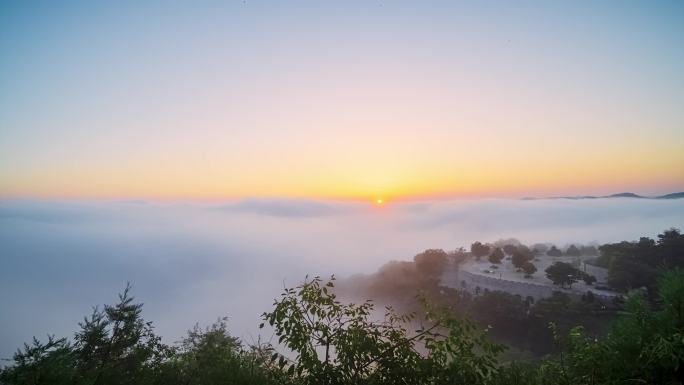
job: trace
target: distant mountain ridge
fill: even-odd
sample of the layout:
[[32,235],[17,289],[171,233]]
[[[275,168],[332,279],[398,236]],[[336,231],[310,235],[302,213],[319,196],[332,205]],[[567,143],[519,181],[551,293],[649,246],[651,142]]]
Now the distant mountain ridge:
[[603,196],[571,196],[549,197],[542,198],[532,197],[526,197],[521,199],[526,200],[549,199],[568,199],[573,200],[609,198],[624,198],[647,199],[680,199],[684,198],[684,192],[677,192],[659,196],[646,196],[640,195],[630,192],[623,192],[615,194]]

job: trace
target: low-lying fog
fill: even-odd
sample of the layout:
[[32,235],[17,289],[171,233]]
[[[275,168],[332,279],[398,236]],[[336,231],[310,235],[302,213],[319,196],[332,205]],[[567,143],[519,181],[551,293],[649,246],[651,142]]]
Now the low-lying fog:
[[253,200],[222,204],[119,202],[96,203],[5,201],[0,204],[0,358],[9,357],[14,350],[34,335],[44,337],[47,333],[71,337],[77,324],[93,305],[115,302],[117,293],[131,280],[136,299],[145,303],[144,318],[154,322],[159,333],[169,342],[177,341],[194,323],[208,324],[220,316],[228,315],[231,332],[249,342],[257,337],[260,313],[269,309],[284,285],[295,285],[307,274],[347,276],[358,272],[369,273],[391,259],[410,260],[417,253],[428,248],[454,249],[469,246],[474,240],[487,241],[515,237],[525,243],[554,242],[560,246],[570,242],[588,243],[638,239],[641,235],[654,236],[668,227],[684,228],[684,200],[597,199],[593,200],[465,200],[449,202],[391,203],[380,208],[367,204],[296,200]]

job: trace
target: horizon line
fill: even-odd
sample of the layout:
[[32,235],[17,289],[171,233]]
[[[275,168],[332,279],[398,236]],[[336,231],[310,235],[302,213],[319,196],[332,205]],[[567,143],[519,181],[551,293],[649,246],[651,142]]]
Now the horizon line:
[[41,201],[78,202],[119,202],[123,203],[168,202],[216,202],[236,202],[254,200],[327,201],[333,201],[353,203],[372,203],[381,198],[386,203],[402,203],[426,201],[473,200],[487,199],[499,200],[530,200],[563,199],[620,198],[620,194],[635,194],[634,199],[645,198],[658,198],[674,194],[684,194],[684,189],[677,191],[661,192],[654,194],[642,194],[631,191],[624,191],[606,194],[576,194],[554,195],[535,195],[465,194],[444,193],[411,195],[388,198],[382,195],[361,197],[337,196],[292,195],[284,194],[280,195],[262,194],[232,196],[228,195],[220,196],[166,196],[132,195],[118,196],[96,195],[39,195],[35,194],[15,195],[0,195],[0,201]]

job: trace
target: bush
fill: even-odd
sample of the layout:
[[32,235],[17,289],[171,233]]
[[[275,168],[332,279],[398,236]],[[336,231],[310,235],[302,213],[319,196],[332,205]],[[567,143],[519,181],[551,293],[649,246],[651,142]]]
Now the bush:
[[287,359],[285,355],[273,354],[273,361],[299,384],[415,384],[482,383],[497,371],[496,355],[504,349],[487,341],[486,332],[479,331],[468,321],[457,320],[442,313],[426,307],[426,325],[411,333],[406,329],[407,323],[414,320],[416,314],[398,315],[388,306],[383,320],[377,322],[371,318],[375,308],[371,300],[358,305],[340,303],[332,292],[333,279],[325,283],[317,277],[294,288],[286,289],[280,300],[276,301],[274,311],[263,314],[263,319],[274,328],[278,341],[291,351],[293,359]]

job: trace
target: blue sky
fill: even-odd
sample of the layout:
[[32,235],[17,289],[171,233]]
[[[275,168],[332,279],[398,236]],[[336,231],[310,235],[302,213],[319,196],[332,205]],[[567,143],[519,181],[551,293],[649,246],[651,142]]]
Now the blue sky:
[[588,193],[633,190],[650,193],[684,189],[684,119],[681,108],[684,97],[684,5],[680,2],[510,2],[348,1],[340,2],[262,1],[202,2],[141,2],[3,2],[0,8],[0,195],[18,197],[235,197],[258,196],[370,198],[433,195],[513,196],[567,192]]

